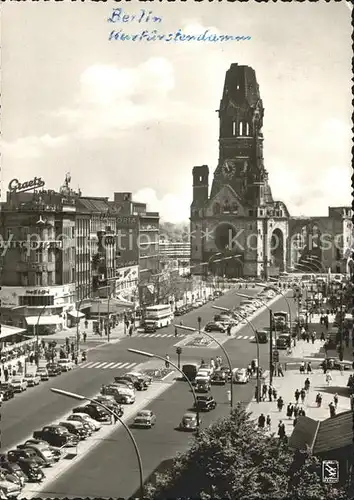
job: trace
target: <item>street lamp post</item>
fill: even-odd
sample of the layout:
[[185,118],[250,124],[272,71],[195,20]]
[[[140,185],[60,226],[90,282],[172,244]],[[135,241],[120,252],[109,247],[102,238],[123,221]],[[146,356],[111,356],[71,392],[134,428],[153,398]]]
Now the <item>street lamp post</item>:
[[[143,468],[142,461],[139,449],[132,433],[129,428],[116,412],[102,403],[98,401],[94,401],[95,405],[99,406],[104,409],[108,412],[121,423],[127,432],[130,439],[133,445],[135,453],[137,458],[139,471],[139,475],[140,489],[139,496],[140,500],[144,500],[144,481]],[[79,394],[70,392],[60,389],[55,388],[51,388],[51,391],[57,394],[64,396],[69,397],[76,400],[93,402],[93,399]]]
[[[230,377],[230,404],[231,410],[233,407],[233,385],[232,366],[231,361],[229,356],[226,350],[220,342],[209,333],[203,330],[202,334],[205,335],[215,342],[221,349],[225,355],[226,358],[229,366],[231,379]],[[182,325],[174,325],[176,329],[177,328],[190,331],[196,332],[197,330],[194,328]]]
[[152,358],[156,358],[168,363],[172,365],[182,376],[187,382],[189,386],[193,396],[196,409],[197,425],[198,431],[200,426],[200,415],[199,408],[195,391],[193,386],[190,380],[182,370],[174,363],[170,360],[164,357],[157,354],[139,350],[130,348],[129,347],[128,351],[145,357]]

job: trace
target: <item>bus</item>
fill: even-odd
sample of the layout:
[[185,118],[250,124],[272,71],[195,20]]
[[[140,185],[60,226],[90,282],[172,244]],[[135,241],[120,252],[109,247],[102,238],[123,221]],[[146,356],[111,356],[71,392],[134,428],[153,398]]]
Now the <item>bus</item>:
[[162,304],[160,305],[150,306],[146,307],[145,311],[145,315],[144,328],[146,332],[156,331],[156,329],[168,326],[172,323],[174,316],[170,305]]

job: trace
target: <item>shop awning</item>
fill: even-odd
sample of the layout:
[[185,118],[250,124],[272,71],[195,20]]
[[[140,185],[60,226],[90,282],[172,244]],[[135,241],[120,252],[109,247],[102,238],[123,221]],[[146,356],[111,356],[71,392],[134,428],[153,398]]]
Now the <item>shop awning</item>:
[[40,325],[55,325],[60,324],[63,322],[62,318],[58,315],[53,315],[49,316],[40,316],[39,321],[38,323],[38,316],[32,316],[26,317],[26,320],[27,324],[31,326],[39,324]]
[[12,335],[18,334],[22,334],[26,333],[26,330],[21,328],[13,327],[15,326],[5,325],[0,325],[0,339],[3,339],[8,337]]
[[134,303],[128,301],[113,298],[109,300],[104,298],[102,301],[93,302],[91,306],[91,313],[96,314],[109,314],[120,313],[126,310],[130,309],[134,309],[135,305]]
[[72,310],[67,313],[74,318],[80,318],[85,317],[85,314],[80,311],[74,310]]

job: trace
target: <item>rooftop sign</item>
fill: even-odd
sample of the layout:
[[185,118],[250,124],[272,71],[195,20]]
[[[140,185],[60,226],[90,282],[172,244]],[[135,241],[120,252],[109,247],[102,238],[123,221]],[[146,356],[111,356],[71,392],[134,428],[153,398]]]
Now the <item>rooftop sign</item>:
[[11,193],[14,193],[23,192],[35,189],[42,188],[45,184],[45,182],[41,179],[43,178],[34,177],[32,180],[23,182],[24,183],[20,183],[18,179],[14,178],[9,183],[8,188]]

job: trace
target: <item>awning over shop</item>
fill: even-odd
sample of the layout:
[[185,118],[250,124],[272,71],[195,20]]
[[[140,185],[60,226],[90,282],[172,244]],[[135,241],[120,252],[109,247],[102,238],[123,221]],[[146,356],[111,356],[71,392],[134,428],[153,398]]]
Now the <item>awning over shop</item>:
[[0,339],[3,339],[8,337],[12,335],[18,334],[22,334],[26,333],[26,330],[24,329],[8,325],[0,325]]
[[72,310],[67,313],[74,318],[80,318],[85,317],[85,314],[80,311],[74,310]]
[[31,326],[39,324],[40,325],[57,325],[62,323],[63,322],[62,318],[58,315],[53,315],[49,316],[40,316],[39,321],[38,323],[38,316],[32,316],[26,317],[26,320],[27,324]]
[[135,305],[134,303],[129,301],[112,298],[111,300],[105,299],[101,301],[93,302],[91,308],[91,314],[109,314],[120,313],[126,310],[130,309],[134,309]]

